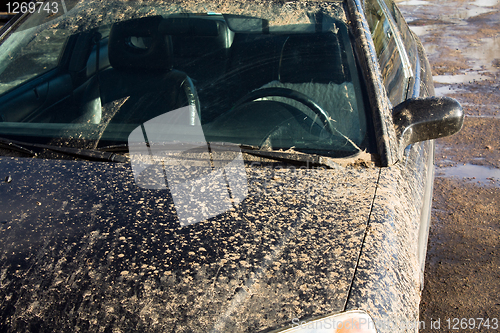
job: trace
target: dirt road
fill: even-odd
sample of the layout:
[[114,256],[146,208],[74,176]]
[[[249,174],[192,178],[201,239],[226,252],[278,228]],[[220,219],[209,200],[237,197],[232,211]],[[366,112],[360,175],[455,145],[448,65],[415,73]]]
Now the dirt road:
[[463,131],[456,135],[437,141],[436,176],[431,227],[425,275],[426,281],[420,307],[421,315],[420,319],[425,325],[423,332],[447,331],[500,332],[500,0],[461,1],[457,0],[428,1],[424,0],[410,0],[398,3],[412,29],[419,35],[427,51],[432,67],[437,94],[457,98],[462,104],[466,113]]

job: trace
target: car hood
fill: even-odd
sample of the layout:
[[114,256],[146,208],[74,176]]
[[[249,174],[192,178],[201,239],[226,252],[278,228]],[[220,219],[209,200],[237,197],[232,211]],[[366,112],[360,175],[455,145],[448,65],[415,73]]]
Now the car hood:
[[[181,226],[177,213],[183,207],[176,207],[171,191],[164,189],[149,189],[138,186],[130,164],[32,159],[2,157],[0,161],[0,175],[4,180],[0,190],[1,304],[0,331],[24,331],[36,326],[43,331],[105,331],[210,332],[228,331],[248,332],[280,327],[291,323],[293,319],[339,312],[344,308],[360,251],[379,173],[379,168],[307,169],[285,169],[275,165],[245,165],[247,188],[244,198],[224,212],[199,222]],[[200,202],[198,208],[203,211],[205,203]]]

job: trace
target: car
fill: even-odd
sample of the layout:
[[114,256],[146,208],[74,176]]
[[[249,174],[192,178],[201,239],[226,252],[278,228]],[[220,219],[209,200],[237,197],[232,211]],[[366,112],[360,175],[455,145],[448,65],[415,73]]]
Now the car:
[[10,19],[14,17],[15,16],[6,12],[0,12],[0,28],[7,23]]
[[448,97],[434,97],[431,69],[422,45],[392,0],[293,0],[141,1],[56,0],[17,4],[18,16],[0,30],[0,204],[1,289],[0,332],[415,332],[431,323],[419,322],[419,306],[428,237],[434,170],[434,140],[460,131],[464,117],[460,103]]

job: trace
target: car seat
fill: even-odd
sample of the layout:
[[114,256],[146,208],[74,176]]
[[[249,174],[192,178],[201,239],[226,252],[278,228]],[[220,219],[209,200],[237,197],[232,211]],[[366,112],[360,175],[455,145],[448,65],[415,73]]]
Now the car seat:
[[[108,52],[110,67],[98,73],[94,79],[95,83],[87,89],[87,96],[84,100],[83,107],[88,111],[83,114],[92,115],[92,122],[100,121],[105,122],[109,121],[117,125],[124,125],[141,124],[150,119],[167,112],[188,105],[194,106],[194,110],[200,110],[196,89],[192,81],[186,73],[173,69],[173,54],[171,37],[160,32],[159,27],[162,21],[162,16],[152,16],[120,22],[113,24],[109,35]],[[195,126],[193,117],[187,120]],[[112,105],[108,108],[100,108],[101,105]],[[96,110],[101,110],[102,115]]]

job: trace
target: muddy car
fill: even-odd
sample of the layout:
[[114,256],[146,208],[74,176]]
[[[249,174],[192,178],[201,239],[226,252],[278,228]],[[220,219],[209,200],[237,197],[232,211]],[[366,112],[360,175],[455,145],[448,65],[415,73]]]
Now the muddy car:
[[302,1],[66,1],[35,2],[1,30],[0,59],[0,203],[1,290],[0,327],[1,332],[68,331],[101,332],[398,332],[418,331],[419,307],[432,195],[434,146],[432,139],[456,133],[462,126],[463,112],[456,100],[435,97],[429,65],[420,42],[408,28],[397,7],[390,0]]

